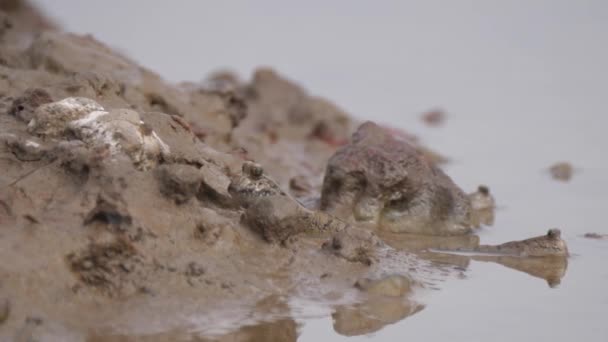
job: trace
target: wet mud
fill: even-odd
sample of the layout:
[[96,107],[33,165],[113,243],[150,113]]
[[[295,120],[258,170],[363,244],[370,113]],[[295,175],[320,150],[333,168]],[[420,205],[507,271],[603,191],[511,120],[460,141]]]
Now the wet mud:
[[[247,82],[228,72],[213,74],[204,82],[173,85],[92,37],[65,33],[26,3],[13,0],[3,7],[0,59],[0,195],[0,340],[58,340],[73,341],[147,340],[296,341],[299,327],[290,299],[305,299],[329,310],[337,333],[348,336],[368,334],[420,312],[425,306],[416,299],[416,292],[463,273],[471,259],[495,262],[557,284],[566,271],[566,263],[547,262],[530,254],[491,256],[448,255],[431,251],[480,247],[475,230],[493,223],[495,202],[487,185],[467,195],[439,166],[445,159],[409,134],[370,122],[360,123],[329,101],[310,93],[271,69],[259,68]],[[435,115],[427,119],[434,123],[443,120]]]

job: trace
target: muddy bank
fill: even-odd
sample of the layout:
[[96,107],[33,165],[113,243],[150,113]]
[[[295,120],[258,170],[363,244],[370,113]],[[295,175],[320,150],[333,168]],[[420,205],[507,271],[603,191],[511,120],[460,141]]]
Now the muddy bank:
[[399,238],[408,241],[426,241],[437,235],[463,235],[437,238],[428,248],[460,241],[493,217],[494,202],[487,186],[467,195],[438,166],[442,158],[408,134],[372,123],[359,123],[331,102],[311,94],[271,69],[259,68],[247,81],[229,73],[213,74],[205,82],[173,85],[90,36],[79,36],[63,32],[21,3],[4,8],[0,69],[0,239],[0,338],[104,340],[135,337],[158,340],[196,335],[239,340],[296,340],[297,329],[289,298],[304,298],[332,310],[337,332],[348,336],[374,332],[423,309],[411,296],[417,289],[434,286],[443,279],[460,274],[468,262],[397,246],[399,239],[387,238],[391,232],[423,234]]

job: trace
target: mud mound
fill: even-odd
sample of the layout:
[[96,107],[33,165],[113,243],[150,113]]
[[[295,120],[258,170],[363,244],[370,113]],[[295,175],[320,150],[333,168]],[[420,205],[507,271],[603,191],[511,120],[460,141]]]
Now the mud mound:
[[[344,293],[342,304],[360,295],[353,285],[358,277],[381,278],[388,273],[409,272],[414,278],[422,261],[407,253],[399,253],[384,245],[371,231],[351,225],[317,210],[326,162],[340,147],[346,145],[358,124],[330,101],[312,95],[270,69],[258,69],[249,82],[229,73],[216,74],[203,83],[174,85],[88,35],[83,36],[62,32],[22,1],[3,2],[0,8],[0,339],[76,336],[76,340],[90,337],[95,340],[125,336],[171,336],[173,331],[203,331],[218,322],[199,322],[194,328],[195,317],[200,317],[200,307],[219,315],[225,307],[259,312],[258,303],[271,296],[301,295],[321,299]],[[272,309],[253,317],[262,317],[248,324],[247,336],[273,336],[259,321],[271,321],[284,330],[280,338],[285,340],[296,340],[295,323],[285,314],[272,314]],[[369,329],[348,327],[344,319],[339,320],[341,331],[374,331],[383,325],[355,314],[360,325]],[[446,195],[460,198],[461,193],[429,160],[415,159],[437,173],[440,180],[450,188]],[[252,165],[264,166],[263,177],[272,181],[271,190],[255,188],[257,182],[235,185],[244,176],[262,179],[262,172]],[[388,314],[385,325],[418,311],[408,304]],[[382,312],[382,305],[364,304],[365,312]],[[255,202],[245,194],[248,184],[254,184]],[[413,150],[423,148],[412,140]],[[407,298],[411,288],[398,295]]]

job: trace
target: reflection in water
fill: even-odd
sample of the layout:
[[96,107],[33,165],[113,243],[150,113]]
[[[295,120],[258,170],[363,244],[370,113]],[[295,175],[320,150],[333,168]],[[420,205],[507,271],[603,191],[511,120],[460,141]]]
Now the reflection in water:
[[566,257],[525,257],[502,255],[483,254],[471,255],[431,252],[430,250],[454,251],[463,250],[473,250],[479,246],[479,237],[475,235],[446,237],[430,236],[416,236],[405,234],[396,234],[382,233],[382,237],[385,242],[394,248],[408,251],[414,253],[420,257],[436,264],[443,264],[457,266],[463,269],[467,269],[471,259],[482,262],[492,262],[500,264],[508,268],[523,272],[535,277],[545,279],[550,287],[557,287],[566,273],[568,263]]
[[234,342],[251,342],[266,341],[289,342],[296,342],[298,335],[296,322],[291,319],[283,319],[278,321],[266,323],[262,323],[252,326],[247,326],[240,329],[238,331],[221,336],[208,339],[199,339],[201,341]]
[[367,334],[375,332],[383,328],[384,326],[398,322],[422,310],[424,306],[420,304],[412,302],[406,299],[403,300],[385,296],[371,296],[367,301],[351,306],[338,306],[332,316],[334,320],[334,330],[341,335],[352,336]]
[[430,249],[452,250],[463,249],[471,249],[477,247],[479,244],[479,237],[475,235],[447,236],[436,236],[420,235],[400,233],[381,232],[379,235],[385,243],[396,249],[417,253],[426,251]]
[[233,332],[224,335],[211,337],[201,337],[187,331],[175,331],[165,332],[153,335],[140,336],[126,335],[101,335],[95,334],[88,337],[86,342],[101,342],[116,341],[121,342],[134,341],[151,342],[170,341],[225,342],[251,342],[266,341],[289,342],[295,342],[298,336],[296,322],[289,318],[270,322],[263,322],[255,325],[245,326]]
[[[556,287],[565,275],[567,268],[567,257],[521,257],[502,255],[480,254],[453,254],[431,251],[435,250],[473,250],[479,246],[479,237],[475,235],[445,237],[382,233],[381,237],[393,248],[410,252],[427,261],[440,273],[448,268],[463,271],[467,269],[471,260],[482,262],[492,262],[546,280],[550,287]],[[346,336],[356,336],[377,332],[387,325],[396,323],[424,309],[424,305],[417,303],[410,298],[412,291],[412,280],[402,275],[390,275],[374,279],[363,278],[358,280],[353,286],[360,291],[357,303],[343,304],[333,307],[332,317],[334,330],[339,334]],[[103,334],[96,332],[86,340],[91,342],[114,341],[161,341],[172,340],[237,342],[242,341],[296,341],[298,337],[298,324],[286,298],[281,296],[271,296],[259,301],[252,307],[250,312],[235,323],[234,330],[211,336],[196,329],[183,329],[163,332],[158,334],[137,336],[131,335]]]
[[354,305],[342,306],[337,307],[332,315],[334,322],[334,330],[341,335],[352,336],[372,333],[381,329],[385,326],[402,320],[418,312],[424,308],[423,306],[410,300],[408,296],[411,292],[411,280],[403,276],[397,275],[392,275],[377,280],[363,279],[358,281],[355,286],[365,293],[365,300]]
[[478,209],[473,211],[471,219],[473,226],[477,227],[484,226],[491,226],[494,224],[495,216],[495,208],[488,208]]
[[565,276],[568,262],[566,257],[519,257],[509,256],[487,255],[476,255],[471,257],[473,260],[485,262],[494,262],[515,270],[523,272],[535,277],[545,279],[550,287],[555,287],[561,283],[561,279]]
[[[298,326],[291,316],[291,310],[285,298],[281,296],[271,295],[259,301],[249,308],[243,307],[242,310],[249,313],[242,315],[234,313],[238,320],[234,322],[229,328],[220,329],[220,333],[210,333],[206,331],[201,331],[201,327],[184,327],[163,331],[159,333],[141,334],[122,334],[111,331],[94,331],[89,333],[86,342],[129,341],[193,341],[208,342],[213,341],[226,342],[267,341],[290,342],[296,341],[298,334],[297,330]],[[222,326],[226,324],[225,319],[215,322]]]

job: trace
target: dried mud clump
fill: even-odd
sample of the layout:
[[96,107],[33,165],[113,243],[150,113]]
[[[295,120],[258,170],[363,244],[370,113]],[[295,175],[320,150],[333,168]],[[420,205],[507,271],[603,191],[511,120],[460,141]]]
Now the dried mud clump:
[[437,235],[455,235],[471,232],[472,224],[470,219],[472,210],[470,200],[453,182],[445,173],[422,157],[413,146],[406,142],[396,139],[384,129],[371,122],[366,122],[359,127],[350,144],[339,149],[328,162],[322,188],[321,209],[338,217],[354,222],[370,222],[382,229],[391,231]]
[[195,166],[184,164],[172,164],[168,165],[162,165],[155,170],[160,183],[160,190],[164,196],[172,199],[179,204],[183,203],[194,197],[199,191],[203,178],[199,169]]
[[124,239],[116,239],[115,241],[104,243],[91,243],[85,250],[67,255],[66,259],[70,268],[84,284],[91,286],[111,295],[115,293],[120,293],[128,283],[130,285],[130,274],[135,272],[139,262],[135,248]]

